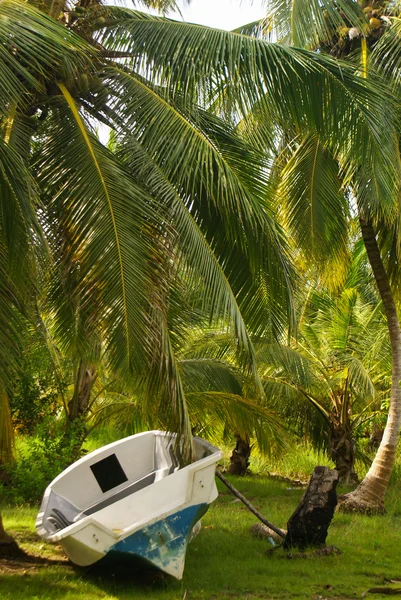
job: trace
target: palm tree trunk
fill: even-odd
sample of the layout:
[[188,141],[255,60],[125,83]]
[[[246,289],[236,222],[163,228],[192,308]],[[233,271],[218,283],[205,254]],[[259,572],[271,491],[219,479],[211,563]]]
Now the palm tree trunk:
[[388,276],[383,263],[377,243],[375,232],[371,222],[360,215],[360,223],[363,237],[368,257],[377,285],[387,319],[392,355],[392,381],[389,414],[381,443],[369,471],[355,491],[342,497],[340,506],[341,510],[368,512],[383,512],[385,495],[393,468],[401,424],[401,330],[395,303],[391,289]]
[[330,424],[329,441],[329,448],[328,452],[331,459],[335,464],[335,468],[339,475],[340,482],[347,485],[351,483],[358,483],[358,477],[354,470],[355,462],[355,443],[352,436],[352,431],[350,427],[342,424],[338,419],[334,420],[332,416]]
[[228,472],[233,475],[240,475],[242,476],[246,474],[249,466],[249,459],[251,452],[251,447],[248,438],[243,439],[239,434],[235,434],[237,442],[235,447],[230,458],[230,466]]
[[90,400],[92,389],[97,377],[97,372],[94,366],[81,359],[78,366],[75,378],[74,391],[73,396],[68,406],[69,411],[68,414],[68,419],[72,421],[86,415]]
[[9,470],[10,465],[14,462],[14,434],[10,408],[8,397],[4,389],[0,389],[0,484],[5,485],[10,485],[11,481]]

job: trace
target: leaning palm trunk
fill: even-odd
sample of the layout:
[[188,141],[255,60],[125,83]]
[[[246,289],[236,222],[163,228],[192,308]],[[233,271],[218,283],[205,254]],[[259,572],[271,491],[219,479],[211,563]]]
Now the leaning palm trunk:
[[389,414],[381,443],[368,473],[355,491],[344,496],[340,504],[341,510],[371,512],[384,512],[384,499],[394,464],[401,423],[401,330],[397,312],[387,273],[383,264],[372,224],[369,220],[360,216],[361,230],[370,264],[376,281],[387,319],[392,355],[392,381]]

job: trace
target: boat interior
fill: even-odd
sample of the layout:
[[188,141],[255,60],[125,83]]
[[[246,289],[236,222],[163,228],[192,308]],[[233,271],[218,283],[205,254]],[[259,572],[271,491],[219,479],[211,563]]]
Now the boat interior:
[[[142,434],[121,440],[92,453],[75,463],[53,481],[44,497],[41,510],[41,525],[49,535],[62,530],[83,518],[94,514],[106,507],[162,479],[171,475],[180,469],[180,459],[175,437],[164,432],[147,432]],[[212,454],[215,449],[201,438],[194,438],[195,462]]]

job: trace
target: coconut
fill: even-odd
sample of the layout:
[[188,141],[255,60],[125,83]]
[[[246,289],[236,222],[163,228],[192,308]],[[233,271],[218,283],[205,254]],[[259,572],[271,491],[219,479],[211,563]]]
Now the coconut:
[[338,33],[340,37],[346,37],[348,35],[349,29],[350,28],[344,27],[339,27],[338,29]]
[[348,35],[351,40],[359,37],[361,34],[360,30],[356,27],[353,27],[349,29]]
[[89,90],[89,81],[87,73],[82,73],[80,77],[80,86],[82,90],[85,94],[87,94]]
[[89,83],[89,85],[91,92],[96,94],[101,93],[104,88],[104,86],[100,78],[95,76],[96,77],[92,77]]
[[368,6],[364,8],[363,11],[364,14],[371,13],[373,10],[374,9],[370,6]]
[[371,28],[371,29],[376,30],[380,28],[382,24],[380,19],[373,17],[369,19],[369,24]]

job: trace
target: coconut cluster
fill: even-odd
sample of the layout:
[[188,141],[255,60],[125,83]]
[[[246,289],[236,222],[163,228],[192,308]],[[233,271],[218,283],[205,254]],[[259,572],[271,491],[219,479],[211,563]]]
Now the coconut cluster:
[[102,27],[106,24],[106,20],[104,16],[96,16],[96,6],[84,6],[77,4],[69,10],[64,11],[60,16],[60,21],[67,25],[68,27],[80,25],[84,22],[90,21],[91,27],[97,29]]
[[368,46],[372,47],[375,43],[383,34],[386,29],[391,26],[390,11],[390,6],[386,3],[380,3],[375,0],[368,4],[368,0],[363,0],[361,8],[360,18],[352,19],[352,15],[346,15],[341,11],[337,9],[333,16],[328,14],[327,10],[324,11],[323,15],[327,23],[338,21],[338,16],[341,17],[342,23],[337,27],[333,36],[324,44],[332,55],[342,57],[347,55],[360,46],[362,38],[366,39]]

